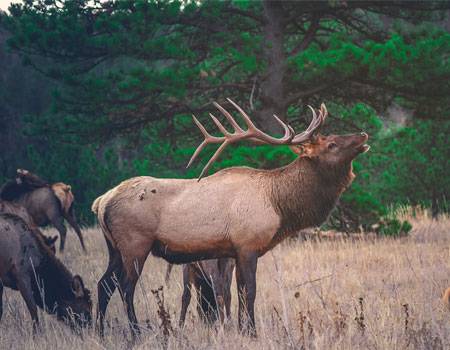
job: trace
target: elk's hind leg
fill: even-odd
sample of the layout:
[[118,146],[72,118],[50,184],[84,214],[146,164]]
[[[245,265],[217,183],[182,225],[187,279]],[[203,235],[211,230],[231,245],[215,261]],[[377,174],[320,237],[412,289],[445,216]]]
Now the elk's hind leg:
[[52,211],[49,215],[50,222],[51,222],[53,226],[57,229],[60,235],[60,249],[59,247],[60,252],[63,252],[64,250],[67,232],[67,230],[64,224],[64,218],[58,213],[56,213]]
[[3,285],[1,281],[0,282],[0,321],[1,321],[3,313]]
[[97,317],[97,325],[99,334],[102,338],[104,334],[104,319],[106,312],[107,307],[110,300],[117,286],[118,281],[120,276],[119,275],[123,269],[122,264],[122,260],[119,252],[111,246],[111,244],[107,238],[106,240],[107,244],[109,253],[109,261],[107,269],[99,281],[97,286],[98,294]]
[[[134,245],[129,245],[126,252],[122,252],[123,267],[120,275],[119,284],[121,296],[125,306],[133,339],[134,340],[136,336],[140,334],[140,331],[134,307],[134,295],[137,282],[140,276],[147,257],[151,249],[151,244],[142,243]],[[146,246],[146,250],[142,248]]]
[[165,281],[166,285],[169,282],[172,269],[173,269],[173,264],[169,263],[166,270]]
[[80,227],[79,226],[76,219],[74,211],[72,206],[67,214],[63,214],[65,218],[72,227],[77,235],[81,245],[84,253],[87,253]]
[[185,265],[184,267],[183,265],[183,286],[182,303],[180,316],[179,323],[179,327],[182,327],[184,324],[187,311],[191,298],[191,286],[189,276],[189,265]]

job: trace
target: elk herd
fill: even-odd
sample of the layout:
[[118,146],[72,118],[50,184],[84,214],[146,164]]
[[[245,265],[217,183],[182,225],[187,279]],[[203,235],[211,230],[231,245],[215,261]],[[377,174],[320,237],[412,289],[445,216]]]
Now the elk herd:
[[[118,289],[126,310],[133,338],[140,333],[134,306],[134,296],[137,282],[149,254],[165,259],[169,264],[183,264],[183,288],[179,326],[183,326],[192,291],[196,290],[199,313],[206,323],[230,318],[231,282],[234,269],[238,295],[238,322],[240,330],[252,336],[256,335],[254,305],[257,291],[256,274],[258,259],[287,237],[296,234],[299,230],[320,225],[324,222],[339,198],[353,180],[352,161],[360,154],[369,150],[367,133],[325,136],[318,133],[327,116],[327,109],[323,103],[318,111],[312,109],[312,121],[305,130],[297,134],[291,126],[274,116],[285,132],[282,137],[273,137],[257,128],[240,106],[228,99],[227,104],[235,109],[247,126],[242,128],[229,111],[217,103],[214,104],[234,130],[230,132],[214,115],[209,114],[222,136],[212,136],[194,116],[194,120],[204,137],[187,166],[191,165],[207,144],[219,144],[217,151],[206,164],[198,179],[163,179],[146,176],[132,178],[121,183],[96,199],[92,207],[104,236],[109,258],[107,267],[97,284],[96,326],[101,336],[104,331],[104,320],[111,295]],[[91,295],[80,276],[72,274],[56,256],[55,242],[58,237],[47,237],[38,229],[51,223],[60,234],[60,252],[64,251],[66,235],[65,220],[72,226],[84,251],[86,246],[73,209],[74,199],[70,186],[63,183],[50,184],[31,172],[19,168],[15,179],[4,184],[0,190],[0,320],[2,315],[2,297],[4,287],[19,291],[24,300],[33,321],[33,327],[39,328],[37,306],[74,327],[82,327],[92,324],[92,306]],[[205,177],[208,170],[227,146],[245,140],[260,145],[288,145],[298,156],[291,164],[270,171],[243,167],[231,167]]]

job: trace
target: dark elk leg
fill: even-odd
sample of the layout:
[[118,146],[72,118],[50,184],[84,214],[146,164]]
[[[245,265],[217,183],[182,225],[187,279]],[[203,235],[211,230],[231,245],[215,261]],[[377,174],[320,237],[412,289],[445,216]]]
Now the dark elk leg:
[[235,263],[233,259],[229,258],[223,258],[218,260],[221,279],[222,281],[222,289],[224,305],[227,319],[231,319],[231,289],[232,277]]
[[240,330],[256,338],[256,332],[254,314],[254,305],[256,294],[256,277],[257,261],[258,257],[256,253],[253,252],[245,253],[240,252],[236,260],[236,275],[238,291],[239,305],[238,317]]
[[171,264],[169,263],[167,267],[165,278],[165,283],[167,284],[169,282],[172,269],[173,269],[173,264]]
[[64,224],[64,218],[58,213],[52,213],[49,216],[50,221],[52,224],[58,231],[60,235],[60,252],[64,251],[67,230]]
[[0,321],[1,321],[3,313],[3,285],[1,281],[0,282]]
[[32,290],[31,281],[29,277],[23,273],[22,274],[18,273],[14,273],[15,278],[18,289],[22,296],[26,304],[30,314],[33,321],[33,330],[36,331],[39,323],[37,311],[37,306],[34,300]]
[[231,289],[232,277],[233,267],[227,267],[224,285],[224,301],[227,319],[231,319]]
[[184,324],[187,311],[191,298],[191,287],[189,279],[189,273],[188,269],[184,265],[183,268],[183,286],[182,303],[180,316],[179,323],[179,327],[182,327]]
[[123,270],[119,282],[119,284],[122,300],[125,306],[128,318],[133,340],[140,334],[140,330],[138,326],[138,321],[135,313],[134,304],[134,297],[137,280],[138,278],[137,273],[133,273],[131,276]]
[[86,250],[84,242],[80,228],[76,220],[76,218],[74,213],[73,204],[70,208],[68,213],[64,213],[64,217],[73,228],[75,231],[78,237],[82,247],[83,250],[86,254]]
[[[140,245],[138,246],[131,246],[129,251],[134,253],[134,258],[125,258],[123,264],[124,264],[121,275],[119,280],[119,284],[121,296],[126,308],[128,318],[133,340],[133,342],[140,333],[134,307],[134,296],[136,285],[141,273],[146,259],[150,250],[143,252],[141,251],[141,256],[136,256],[138,251],[142,249]],[[129,257],[132,254],[124,255]],[[121,257],[124,258],[123,252]]]
[[112,296],[117,286],[118,281],[120,272],[123,269],[122,262],[119,252],[112,247],[110,242],[106,239],[107,244],[109,253],[109,263],[107,269],[99,281],[97,286],[98,294],[97,317],[97,328],[100,336],[103,337],[104,333],[104,319],[106,312],[107,307]]

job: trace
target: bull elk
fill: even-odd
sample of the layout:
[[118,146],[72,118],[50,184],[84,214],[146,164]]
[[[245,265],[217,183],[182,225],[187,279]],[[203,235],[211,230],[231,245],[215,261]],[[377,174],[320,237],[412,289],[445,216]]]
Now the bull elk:
[[366,133],[339,136],[335,135],[323,136],[318,133],[328,113],[323,103],[318,113],[311,107],[313,119],[305,131],[295,135],[292,127],[275,117],[284,130],[284,136],[278,138],[268,135],[255,126],[248,115],[236,104],[228,98],[229,103],[240,113],[247,126],[246,130],[242,129],[229,112],[215,102],[215,105],[235,130],[231,134],[215,116],[210,115],[223,136],[211,136],[194,115],[194,121],[204,135],[204,139],[191,158],[189,166],[208,143],[221,145],[203,169],[200,179],[228,145],[245,140],[260,144],[289,145],[298,156],[290,165],[271,170],[263,170],[244,167],[235,167],[222,170],[199,181],[192,179],[162,179],[150,177],[136,177],[123,182],[95,200],[92,209],[96,213],[107,243],[109,254],[109,264],[106,271],[98,283],[98,314],[99,330],[102,335],[104,315],[114,287],[113,274],[117,276],[133,335],[138,330],[133,301],[136,284],[148,254],[163,258],[170,263],[182,264],[200,260],[218,258],[235,258],[239,303],[238,316],[240,329],[256,335],[254,319],[254,303],[256,295],[256,272],[258,259],[284,239],[302,229],[319,225],[325,221],[339,197],[353,180],[352,161],[356,156],[368,150]]

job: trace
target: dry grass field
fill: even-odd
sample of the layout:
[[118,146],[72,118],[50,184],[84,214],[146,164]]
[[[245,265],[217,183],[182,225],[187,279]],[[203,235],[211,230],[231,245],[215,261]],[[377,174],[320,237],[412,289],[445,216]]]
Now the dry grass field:
[[[164,338],[156,300],[151,290],[164,285],[165,308],[169,312],[173,327],[166,346],[171,349],[278,349],[282,348],[311,349],[450,349],[450,312],[440,301],[444,289],[450,286],[450,218],[443,218],[435,223],[423,213],[420,218],[411,220],[414,227],[409,237],[398,239],[376,239],[292,242],[286,242],[261,258],[258,267],[258,287],[256,303],[258,338],[252,339],[240,335],[237,330],[237,304],[235,286],[233,284],[232,319],[224,326],[210,329],[202,324],[196,312],[193,298],[185,327],[181,330],[176,326],[179,315],[181,291],[181,267],[174,268],[169,286],[164,284],[165,262],[150,256],[136,293],[135,303],[142,329],[142,336],[135,349],[164,348]],[[30,318],[23,301],[17,292],[5,289],[4,302],[4,315],[0,325],[0,349],[125,349],[130,347],[129,332],[124,311],[118,295],[113,296],[108,311],[105,339],[101,340],[92,329],[85,330],[80,337],[50,316],[40,313],[44,331],[33,338]],[[62,259],[74,273],[80,273],[93,293],[94,309],[96,301],[96,283],[106,267],[107,252],[103,237],[98,228],[84,230],[89,252],[84,256],[73,232],[68,235],[67,250]]]

